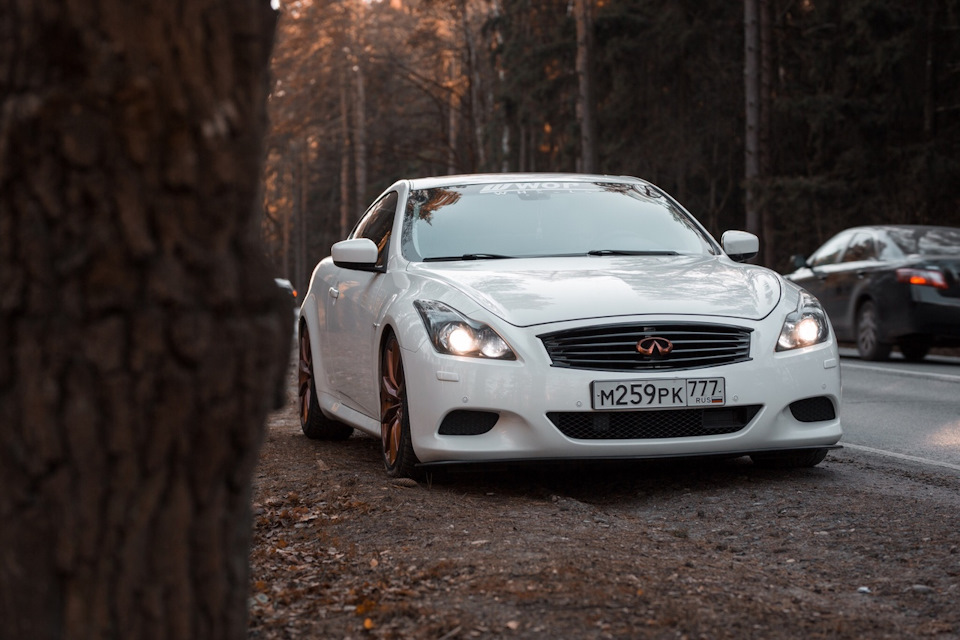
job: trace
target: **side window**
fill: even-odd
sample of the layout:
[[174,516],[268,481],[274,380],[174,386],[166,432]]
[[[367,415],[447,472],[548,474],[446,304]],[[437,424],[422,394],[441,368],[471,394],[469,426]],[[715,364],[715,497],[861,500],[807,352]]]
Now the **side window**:
[[876,246],[878,259],[882,261],[889,261],[901,259],[905,256],[895,242],[891,241],[887,234],[880,234],[876,239]]
[[371,206],[361,219],[351,237],[356,238],[368,238],[376,244],[379,250],[377,264],[377,268],[385,268],[388,255],[388,247],[390,239],[398,201],[398,192],[390,192]]
[[856,262],[868,260],[874,260],[877,256],[873,236],[859,231],[854,237],[844,254],[842,260],[844,262]]
[[848,233],[836,236],[821,247],[810,259],[809,263],[815,267],[833,264],[837,262],[850,237]]

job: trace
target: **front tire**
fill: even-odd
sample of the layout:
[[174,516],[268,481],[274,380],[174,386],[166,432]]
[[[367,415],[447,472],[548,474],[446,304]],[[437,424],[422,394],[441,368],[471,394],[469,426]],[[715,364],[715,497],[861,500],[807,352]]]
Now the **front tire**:
[[320,408],[317,396],[311,346],[308,329],[305,324],[301,326],[299,340],[299,371],[298,380],[299,412],[302,431],[309,439],[326,440],[343,440],[349,438],[352,433],[352,428],[325,416]]
[[791,450],[758,454],[754,454],[750,456],[754,464],[761,467],[786,469],[791,468],[810,468],[816,466],[825,459],[828,449],[809,449]]
[[862,304],[857,313],[856,322],[856,329],[857,347],[860,357],[865,360],[876,361],[886,360],[889,356],[892,345],[880,342],[880,317],[875,304],[869,300]]
[[385,470],[389,476],[397,478],[417,478],[417,466],[419,462],[413,449],[410,429],[406,387],[400,346],[394,334],[390,333],[384,343],[380,361],[380,391],[382,451]]

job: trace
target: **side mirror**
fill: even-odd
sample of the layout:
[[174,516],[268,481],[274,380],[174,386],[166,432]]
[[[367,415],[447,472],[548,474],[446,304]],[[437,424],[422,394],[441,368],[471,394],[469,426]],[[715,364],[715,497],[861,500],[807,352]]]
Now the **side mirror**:
[[342,268],[370,271],[378,270],[377,265],[379,251],[377,245],[371,240],[367,238],[357,238],[336,242],[331,249],[331,254],[335,265]]
[[733,260],[737,262],[743,262],[756,256],[759,251],[759,240],[757,236],[753,234],[741,231],[730,230],[723,233],[721,239],[721,244],[726,254]]
[[800,254],[796,254],[791,257],[791,263],[795,270],[799,270],[808,266],[806,257]]

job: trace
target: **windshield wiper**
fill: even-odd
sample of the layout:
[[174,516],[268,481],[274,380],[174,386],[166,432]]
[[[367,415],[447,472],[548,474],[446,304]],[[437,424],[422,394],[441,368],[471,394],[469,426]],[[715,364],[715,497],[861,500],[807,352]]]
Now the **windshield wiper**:
[[428,257],[423,259],[424,262],[462,261],[467,260],[496,259],[508,259],[513,258],[513,256],[485,253],[471,253],[455,256],[448,256]]
[[596,256],[674,256],[679,255],[676,251],[649,251],[627,250],[601,249],[599,250],[592,250],[587,252],[587,255]]

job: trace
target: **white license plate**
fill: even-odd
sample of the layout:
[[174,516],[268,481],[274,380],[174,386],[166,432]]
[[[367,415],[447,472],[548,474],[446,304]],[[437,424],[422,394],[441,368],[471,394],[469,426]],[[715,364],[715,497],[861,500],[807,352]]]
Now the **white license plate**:
[[594,410],[621,409],[656,409],[660,408],[721,406],[725,404],[725,389],[724,378],[666,379],[615,381],[596,381],[592,383],[592,405]]

